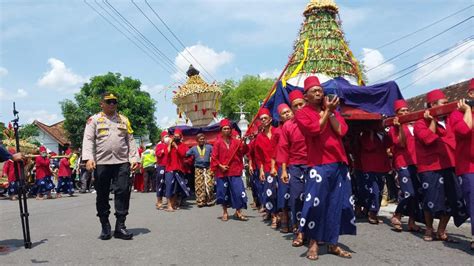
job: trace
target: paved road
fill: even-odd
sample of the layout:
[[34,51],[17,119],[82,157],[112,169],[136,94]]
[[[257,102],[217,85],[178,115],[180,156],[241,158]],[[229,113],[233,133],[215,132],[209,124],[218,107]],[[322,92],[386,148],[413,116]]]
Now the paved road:
[[[301,265],[313,263],[304,258],[306,248],[291,248],[291,235],[282,234],[272,229],[262,221],[256,211],[247,210],[250,220],[246,222],[231,220],[225,223],[218,220],[222,209],[215,207],[198,209],[191,200],[189,207],[173,213],[154,210],[154,194],[132,193],[131,212],[127,221],[128,228],[136,235],[132,241],[112,239],[108,241],[102,241],[98,239],[100,228],[98,220],[95,216],[95,194],[82,194],[77,197],[41,201],[29,200],[31,232],[33,249],[25,250],[22,246],[21,227],[18,210],[18,201],[0,200],[0,245],[9,245],[10,252],[0,253],[0,265],[21,264],[36,264],[75,265],[79,264],[120,265],[130,264],[137,265],[163,264],[168,265],[221,265],[226,264],[253,265]],[[458,229],[450,225],[449,232],[462,242],[458,244],[448,244],[440,242],[426,243],[421,239],[421,235],[393,232],[387,224],[371,225],[361,222],[358,226],[358,235],[341,237],[340,242],[354,252],[353,259],[348,260],[325,254],[326,247],[321,247],[322,255],[317,263],[336,265],[352,264],[361,265],[399,264],[465,265],[474,264],[474,253],[468,250],[469,223]],[[388,217],[393,205],[383,210],[381,214]]]

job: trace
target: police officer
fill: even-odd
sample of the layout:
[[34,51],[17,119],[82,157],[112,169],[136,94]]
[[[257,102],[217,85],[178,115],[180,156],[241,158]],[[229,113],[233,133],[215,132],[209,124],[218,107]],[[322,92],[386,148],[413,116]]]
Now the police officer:
[[103,111],[96,114],[89,118],[86,125],[83,141],[83,160],[86,161],[86,169],[89,171],[94,171],[95,177],[96,200],[97,216],[99,217],[102,227],[100,239],[107,240],[111,238],[111,226],[108,219],[110,213],[109,196],[111,183],[113,182],[116,223],[115,228],[114,237],[126,240],[132,239],[133,234],[126,229],[125,222],[129,207],[131,179],[130,174],[131,169],[134,170],[138,165],[139,158],[137,152],[137,148],[132,134],[133,132],[128,118],[122,115],[117,112],[118,98],[112,93],[103,93],[100,105]]

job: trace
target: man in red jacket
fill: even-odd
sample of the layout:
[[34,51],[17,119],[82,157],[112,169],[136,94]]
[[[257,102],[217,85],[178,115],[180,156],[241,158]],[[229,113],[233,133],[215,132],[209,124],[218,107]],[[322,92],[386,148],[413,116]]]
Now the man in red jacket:
[[[434,237],[433,224],[433,218],[440,218],[436,238],[445,241],[451,241],[446,232],[446,228],[451,215],[454,217],[454,222],[456,226],[460,226],[467,218],[466,210],[458,178],[456,178],[454,170],[455,164],[455,150],[456,146],[454,133],[446,117],[433,117],[428,110],[424,113],[424,118],[416,121],[414,127],[416,155],[418,170],[422,184],[423,192],[423,205],[426,227],[424,241],[432,241]],[[434,107],[446,104],[448,101],[442,91],[438,89],[428,92],[426,101],[429,107]]]
[[341,115],[335,110],[339,103],[339,98],[335,97],[331,100],[323,95],[323,90],[317,77],[311,76],[306,79],[304,83],[306,106],[296,112],[295,119],[305,138],[308,154],[308,165],[310,169],[307,174],[304,203],[300,223],[300,229],[310,241],[306,258],[313,260],[318,259],[318,242],[329,243],[328,252],[344,258],[351,258],[351,253],[343,250],[338,244],[339,235],[346,234],[356,234],[355,218],[353,208],[354,199],[351,195],[351,184],[347,166],[348,162],[341,138],[346,134],[348,127]]
[[259,160],[259,175],[260,181],[264,182],[263,195],[264,199],[263,203],[267,212],[267,217],[271,214],[271,228],[276,229],[278,226],[277,191],[277,182],[276,177],[271,175],[271,170],[272,158],[275,148],[273,139],[277,133],[278,130],[272,126],[272,118],[270,112],[267,108],[262,108],[259,113],[259,118],[262,123],[263,131],[257,135],[255,145],[257,162]]
[[[276,159],[282,166],[281,180],[285,183],[289,183],[289,189],[290,197],[289,201],[292,217],[292,227],[297,230],[300,219],[304,201],[305,181],[304,175],[308,169],[307,164],[307,149],[304,136],[296,123],[294,117],[286,122],[282,127],[278,145],[277,148],[278,149]],[[303,93],[298,90],[294,90],[289,95],[290,102],[293,112],[296,112],[304,107],[305,103]],[[295,247],[303,246],[303,233],[299,230],[291,244]]]
[[36,170],[36,179],[37,195],[36,200],[44,200],[43,195],[46,194],[48,199],[52,198],[51,194],[51,190],[55,187],[52,181],[52,174],[50,168],[50,158],[45,147],[42,145],[39,149],[40,155],[35,158]]
[[166,211],[172,212],[179,207],[180,203],[178,200],[179,197],[189,196],[189,190],[186,185],[186,182],[184,178],[184,159],[186,155],[188,148],[182,141],[183,137],[181,129],[175,128],[173,138],[168,145],[167,149],[165,151],[165,156],[167,157],[167,161],[165,177],[166,187],[166,191],[165,195],[168,200],[167,208]]
[[73,182],[72,181],[71,177],[72,173],[72,169],[70,168],[70,164],[69,159],[71,155],[71,150],[67,149],[65,153],[67,157],[61,159],[59,164],[58,179],[58,185],[56,189],[57,193],[56,194],[56,198],[60,198],[62,192],[67,193],[71,196],[73,196],[74,190]]
[[[8,182],[8,186],[7,190],[11,200],[16,200],[17,198],[18,193],[19,189],[19,183],[16,179],[15,172],[15,165],[18,165],[12,160],[14,159],[9,159],[7,160],[6,160],[3,166],[3,175],[8,177],[7,178]],[[12,157],[15,153],[15,148],[9,148],[8,151],[11,155]],[[16,167],[19,168],[18,166]]]
[[217,184],[217,204],[221,204],[223,209],[222,221],[228,221],[228,215],[227,208],[231,207],[237,210],[234,215],[235,220],[247,221],[249,219],[242,213],[241,209],[247,209],[247,197],[242,179],[243,163],[243,156],[248,150],[248,146],[240,140],[232,137],[232,130],[230,121],[226,119],[220,121],[221,137],[216,140],[213,145],[211,161],[211,169],[214,173]]
[[[398,174],[398,178],[400,186],[401,194],[399,203],[391,220],[392,225],[396,231],[402,231],[401,220],[402,215],[409,215],[408,226],[408,231],[420,232],[421,228],[415,224],[415,220],[421,220],[422,214],[421,206],[419,203],[421,196],[418,191],[422,187],[417,174],[416,161],[415,144],[414,129],[412,124],[400,124],[397,116],[394,120],[394,124],[389,131],[389,136],[392,144],[393,162],[394,167]],[[394,102],[394,109],[397,115],[406,115],[409,111],[407,104],[403,98]]]
[[[467,210],[470,215],[471,223],[471,238],[470,249],[474,251],[474,169],[474,132],[473,119],[474,113],[471,107],[470,107],[463,98],[458,104],[458,110],[452,113],[449,119],[456,138],[456,148],[455,152],[456,158],[456,175],[460,177],[459,181],[461,182],[465,202],[467,206]],[[474,100],[474,79],[471,79],[468,95],[471,100]]]
[[363,178],[359,182],[361,190],[360,193],[365,210],[368,211],[368,220],[370,224],[380,224],[377,215],[381,205],[382,193],[386,180],[391,169],[390,163],[387,152],[389,145],[389,141],[383,132],[372,129],[366,129],[361,133],[359,142],[361,143],[361,162],[363,174]]
[[163,207],[162,201],[165,191],[165,171],[167,160],[165,153],[166,150],[170,141],[167,130],[161,133],[161,141],[156,145],[155,152],[155,156],[157,161],[156,164],[156,178],[157,176],[156,185],[156,193],[157,197],[156,208],[162,211]]

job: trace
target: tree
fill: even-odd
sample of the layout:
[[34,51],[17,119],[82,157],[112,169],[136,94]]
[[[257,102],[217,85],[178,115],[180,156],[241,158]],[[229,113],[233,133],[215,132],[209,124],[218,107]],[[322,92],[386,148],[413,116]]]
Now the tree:
[[222,116],[235,120],[239,120],[239,115],[235,113],[240,111],[238,105],[242,103],[245,104],[244,111],[249,112],[247,117],[251,119],[255,116],[261,104],[273,85],[275,80],[268,78],[264,79],[258,76],[247,75],[243,77],[241,81],[237,82],[232,80],[226,80],[222,85],[223,95],[221,99],[221,105],[220,112]]
[[25,124],[19,128],[19,135],[20,139],[22,139],[26,140],[32,137],[39,136],[39,130],[37,126],[33,124]]
[[68,99],[60,102],[63,115],[65,119],[64,126],[73,147],[81,147],[86,121],[90,116],[101,111],[100,104],[99,106],[101,94],[107,91],[116,94],[119,99],[118,111],[128,117],[131,123],[135,136],[144,136],[149,135],[151,140],[159,138],[159,129],[155,123],[154,114],[156,109],[155,102],[150,96],[148,92],[140,91],[141,81],[128,77],[123,77],[118,73],[109,73],[104,75],[96,76],[91,78],[89,83],[85,83],[80,90],[74,97],[75,101]]

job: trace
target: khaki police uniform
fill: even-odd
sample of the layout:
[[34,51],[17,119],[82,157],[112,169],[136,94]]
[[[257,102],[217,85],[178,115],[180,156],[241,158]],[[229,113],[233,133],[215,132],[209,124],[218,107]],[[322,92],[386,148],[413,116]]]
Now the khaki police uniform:
[[108,217],[110,213],[109,197],[110,187],[112,182],[114,193],[115,215],[118,219],[125,220],[129,207],[131,179],[130,178],[130,162],[139,162],[138,152],[129,120],[123,115],[117,113],[110,118],[102,112],[91,116],[87,122],[83,140],[82,157],[84,161],[93,160],[96,162],[95,179],[95,188],[97,192],[97,198],[96,202],[97,212],[97,216],[104,219]]

